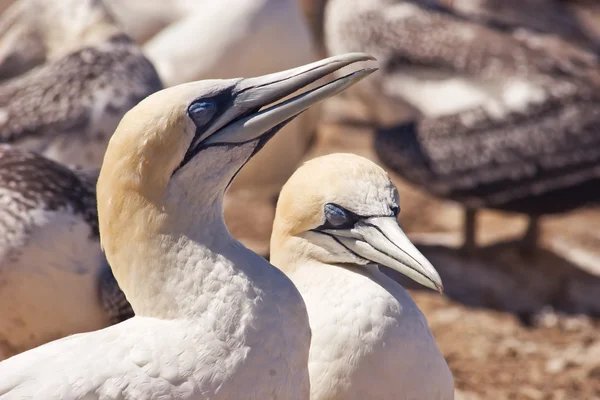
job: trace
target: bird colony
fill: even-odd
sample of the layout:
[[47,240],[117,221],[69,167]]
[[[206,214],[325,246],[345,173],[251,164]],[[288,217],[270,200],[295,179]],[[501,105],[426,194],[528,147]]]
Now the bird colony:
[[427,320],[406,289],[383,272],[388,268],[441,295],[444,290],[441,275],[405,234],[398,220],[401,213],[400,193],[382,166],[356,154],[329,154],[304,162],[324,110],[319,103],[339,94],[365,103],[375,134],[373,147],[382,165],[437,196],[458,202],[465,207],[465,258],[476,250],[476,210],[490,208],[525,213],[531,221],[521,245],[525,257],[535,252],[540,216],[564,212],[600,200],[599,71],[589,38],[573,28],[568,35],[548,36],[541,21],[526,34],[515,33],[523,21],[492,21],[492,14],[448,1],[336,0],[314,2],[313,23],[307,24],[298,0],[149,1],[133,0],[19,0],[5,2],[0,19],[0,358],[0,399],[114,400],[153,399],[300,399],[323,400],[382,399],[453,400],[454,378],[429,328]]

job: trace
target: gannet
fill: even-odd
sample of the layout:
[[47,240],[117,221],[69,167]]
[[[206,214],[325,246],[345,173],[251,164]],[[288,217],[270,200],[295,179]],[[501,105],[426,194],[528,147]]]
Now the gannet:
[[95,196],[96,172],[71,169],[36,154],[5,145],[0,145],[0,360],[47,342],[70,334],[100,329],[131,317],[132,312],[113,276],[100,247]]
[[436,270],[411,243],[398,224],[397,217],[400,210],[398,191],[382,168],[359,156],[348,154],[332,154],[308,161],[296,171],[282,189],[277,206],[271,245],[271,262],[286,273],[298,288],[307,306],[312,334],[309,364],[311,387],[311,399],[428,399],[453,399],[453,377],[429,329],[425,318],[405,289],[377,269],[379,264],[398,271],[427,287],[442,292],[442,282]]
[[[438,196],[457,200],[467,207],[465,227],[466,249],[472,251],[475,246],[475,209],[485,207],[528,214],[531,218],[522,248],[530,253],[536,246],[538,216],[563,212],[600,200],[600,191],[594,189],[600,184],[600,144],[598,140],[600,67],[596,56],[557,37],[547,40],[547,36],[530,31],[525,36],[455,14],[453,10],[425,1],[403,1],[381,0],[357,1],[333,0],[328,4],[326,22],[328,48],[332,55],[350,49],[374,53],[383,66],[378,78],[365,83],[360,89],[384,128],[379,130],[375,145],[382,162],[404,177]],[[407,104],[412,111],[403,122],[396,118],[400,104]]]
[[364,69],[260,111],[260,107],[266,106],[349,64],[373,58],[359,52],[331,58],[289,70],[256,78],[200,81],[169,88],[149,96],[126,114],[110,141],[97,184],[99,226],[102,245],[114,275],[136,314],[132,319],[96,332],[74,335],[20,354],[0,363],[0,399],[30,398],[59,399],[238,399],[301,399],[310,396],[307,368],[310,334],[305,305],[295,286],[283,273],[229,235],[222,216],[224,192],[237,172],[283,125],[313,104],[339,92],[371,73],[374,69]]

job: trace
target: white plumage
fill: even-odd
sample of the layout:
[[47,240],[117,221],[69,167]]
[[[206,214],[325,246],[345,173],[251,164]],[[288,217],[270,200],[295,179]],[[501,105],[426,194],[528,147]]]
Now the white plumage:
[[337,154],[311,160],[299,169],[284,186],[278,203],[271,246],[272,252],[271,261],[288,275],[299,289],[306,303],[313,335],[309,363],[311,382],[311,400],[344,399],[428,399],[453,399],[453,377],[434,340],[424,316],[407,292],[398,284],[382,273],[375,264],[391,267],[430,287],[441,289],[441,281],[436,271],[409,241],[398,225],[395,214],[399,208],[396,190],[384,171],[370,161],[353,155]]

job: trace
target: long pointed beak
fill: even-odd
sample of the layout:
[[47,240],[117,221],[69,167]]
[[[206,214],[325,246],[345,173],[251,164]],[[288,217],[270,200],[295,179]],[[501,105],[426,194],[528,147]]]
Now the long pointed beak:
[[[370,68],[360,70],[263,110],[233,121],[205,139],[202,140],[203,144],[230,143],[241,143],[256,139],[271,129],[289,121],[310,107],[344,90],[377,70]],[[374,60],[374,58],[362,53],[351,53],[343,55],[332,57],[300,67],[276,73],[254,78],[244,79],[237,85],[236,102],[243,104],[245,109],[258,109],[282,99],[302,88],[344,67],[356,62]]]
[[395,217],[374,217],[363,220],[356,225],[348,236],[339,231],[329,231],[346,247],[361,257],[372,262],[391,268],[403,274],[424,286],[443,293],[443,286],[441,278],[433,266],[410,241],[399,225]]

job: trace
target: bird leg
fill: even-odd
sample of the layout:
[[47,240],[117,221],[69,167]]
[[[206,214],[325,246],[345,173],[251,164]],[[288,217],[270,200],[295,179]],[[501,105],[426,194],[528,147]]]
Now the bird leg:
[[464,241],[462,251],[465,255],[469,256],[473,256],[477,250],[476,235],[476,216],[477,210],[473,208],[466,207],[465,210],[464,227],[463,225],[464,237]]
[[530,257],[534,255],[537,245],[539,233],[539,216],[530,216],[529,223],[526,232],[521,241],[520,246],[520,251],[522,255]]

